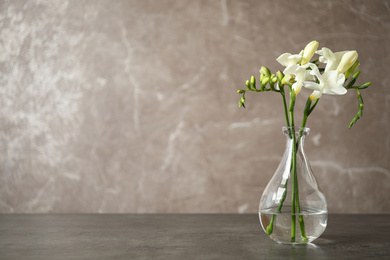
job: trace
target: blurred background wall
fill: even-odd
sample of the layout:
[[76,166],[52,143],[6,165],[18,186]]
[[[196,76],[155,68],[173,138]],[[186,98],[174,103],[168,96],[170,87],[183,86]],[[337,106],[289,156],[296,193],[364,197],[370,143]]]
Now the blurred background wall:
[[[365,103],[364,117],[349,131],[348,125],[358,109],[356,93],[352,91],[343,96],[323,96],[308,122],[311,132],[306,141],[305,149],[319,183],[327,197],[330,213],[390,213],[389,197],[390,163],[390,1],[375,0],[369,1],[305,1],[160,0],[124,1],[26,1],[0,1],[0,213],[88,213],[257,213],[260,195],[276,169],[284,150],[285,138],[281,131],[284,121],[281,98],[277,93],[247,93],[246,110],[236,106],[240,97],[236,92],[253,74],[257,77],[260,66],[266,65],[273,71],[284,69],[275,60],[282,52],[298,53],[312,39],[335,51],[354,49],[358,51],[362,74],[358,82],[373,81],[372,87],[362,92]],[[302,90],[297,110],[301,110],[310,91]]]

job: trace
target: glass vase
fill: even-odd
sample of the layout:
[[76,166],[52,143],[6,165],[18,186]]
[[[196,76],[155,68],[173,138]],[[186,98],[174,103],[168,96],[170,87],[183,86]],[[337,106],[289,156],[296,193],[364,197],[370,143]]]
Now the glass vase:
[[318,238],[326,230],[328,214],[326,199],[324,195],[320,190],[312,171],[307,157],[304,151],[304,139],[308,135],[310,128],[305,128],[283,127],[283,132],[286,137],[286,148],[281,161],[275,173],[266,187],[260,200],[259,209],[259,218],[263,229],[270,238],[279,243],[296,244],[308,243]]

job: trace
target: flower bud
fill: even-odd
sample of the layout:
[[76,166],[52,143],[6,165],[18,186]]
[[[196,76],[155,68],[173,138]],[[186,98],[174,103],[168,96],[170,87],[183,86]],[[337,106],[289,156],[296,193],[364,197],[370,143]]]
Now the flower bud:
[[280,71],[278,71],[276,74],[276,76],[278,80],[278,81],[280,84],[282,80],[284,76],[284,74]]
[[264,79],[265,75],[264,74],[260,74],[259,81],[260,79],[260,82]]
[[281,82],[281,85],[287,85],[291,86],[294,82],[294,77],[290,74],[288,74],[284,76]]
[[261,73],[259,74],[262,74],[268,77],[272,76],[271,75],[271,71],[266,67],[262,66],[259,72]]
[[358,57],[358,53],[355,51],[347,51],[343,56],[337,68],[339,74],[342,73],[346,72],[356,61]]
[[240,89],[236,91],[238,92],[236,93],[241,94],[245,92],[245,91],[241,89]]
[[246,80],[246,86],[249,90],[250,88],[250,81],[248,80]]
[[256,81],[254,76],[252,76],[250,82],[252,88],[255,89],[256,89]]
[[345,77],[346,79],[350,77],[353,73],[354,74],[358,67],[359,67],[360,63],[357,59],[354,64],[345,72]]
[[319,42],[315,41],[311,41],[313,42],[308,43],[304,49],[303,52],[303,56],[301,61],[301,65],[304,65],[308,63],[315,53],[319,45]]
[[269,81],[271,79],[267,76],[265,76],[261,82],[261,83],[264,87]]
[[369,87],[372,83],[371,82],[367,82],[363,84],[358,87],[358,89],[364,89]]

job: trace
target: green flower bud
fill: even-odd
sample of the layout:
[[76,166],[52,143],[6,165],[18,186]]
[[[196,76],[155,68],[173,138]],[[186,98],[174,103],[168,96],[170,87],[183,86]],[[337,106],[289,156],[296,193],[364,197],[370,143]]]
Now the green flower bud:
[[252,89],[256,89],[256,80],[254,76],[252,76],[250,82]]
[[284,76],[284,74],[280,71],[279,70],[276,74],[276,76],[278,80],[278,81],[280,85]]
[[354,64],[345,72],[345,77],[346,79],[350,77],[350,76],[354,74],[358,67],[359,67],[360,63],[357,59]]
[[246,80],[246,84],[245,82],[247,88],[250,88],[250,81],[248,80]]
[[241,89],[240,89],[236,91],[238,92],[236,93],[241,94],[245,92],[245,91]]
[[264,74],[260,74],[259,81],[260,79],[260,82],[264,79],[265,75]]
[[265,76],[261,82],[261,83],[263,86],[267,84],[269,82],[270,78],[267,76]]
[[267,67],[263,66],[262,66],[259,72],[261,72],[259,73],[269,77],[271,76],[271,72]]
[[366,82],[368,83],[363,84],[358,87],[358,89],[364,89],[369,87],[372,83],[370,82]]
[[359,77],[361,72],[359,71],[357,71],[353,76],[353,78],[358,78]]
[[350,88],[354,85],[358,78],[360,74],[360,71],[357,71],[352,77],[351,79],[346,87],[346,88]]

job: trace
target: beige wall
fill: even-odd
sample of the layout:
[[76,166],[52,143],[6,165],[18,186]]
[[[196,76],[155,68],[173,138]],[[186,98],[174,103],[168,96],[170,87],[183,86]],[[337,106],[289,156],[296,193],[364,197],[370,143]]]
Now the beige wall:
[[[351,92],[344,96],[324,96],[308,122],[311,132],[306,142],[306,151],[318,180],[328,199],[330,213],[390,213],[389,197],[390,167],[390,1],[228,1],[178,1],[5,1],[0,3],[0,213],[129,212],[133,213],[202,212],[256,212],[262,191],[275,170],[283,152],[285,139],[280,130],[284,123],[281,99],[276,93],[247,94],[247,110],[237,108],[239,96],[236,92],[252,74],[256,76],[261,65],[267,65],[273,70],[283,69],[274,59],[283,52],[298,53],[310,39],[334,50],[356,49],[360,55],[362,75],[359,82],[373,81],[372,87],[362,92],[365,103],[364,117],[350,131],[346,128],[357,111],[356,93]],[[303,103],[310,91],[303,91],[299,102]]]

